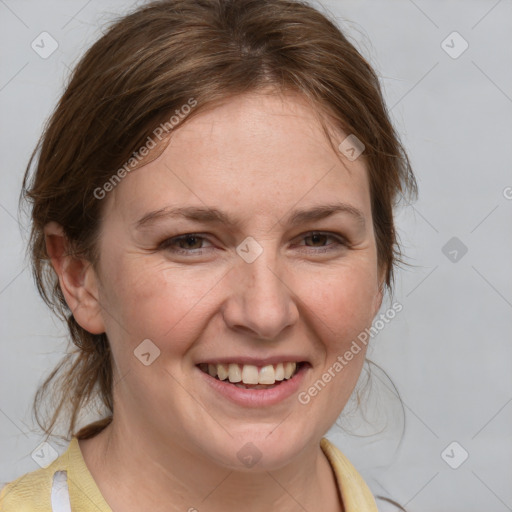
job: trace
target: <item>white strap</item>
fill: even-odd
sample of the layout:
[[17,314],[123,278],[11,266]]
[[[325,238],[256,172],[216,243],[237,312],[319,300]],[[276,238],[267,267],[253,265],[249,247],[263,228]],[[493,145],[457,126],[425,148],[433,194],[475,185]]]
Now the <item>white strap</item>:
[[67,481],[67,471],[56,471],[54,474],[51,495],[52,512],[71,512],[71,508],[69,495],[69,491]]

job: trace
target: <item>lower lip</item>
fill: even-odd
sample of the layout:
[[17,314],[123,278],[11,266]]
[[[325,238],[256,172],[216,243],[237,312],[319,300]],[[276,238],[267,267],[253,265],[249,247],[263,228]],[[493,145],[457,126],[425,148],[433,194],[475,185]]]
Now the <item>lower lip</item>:
[[280,403],[297,392],[310,365],[305,364],[300,369],[291,379],[281,381],[281,383],[270,389],[248,389],[240,388],[232,384],[217,379],[204,372],[196,367],[197,370],[208,385],[212,387],[217,392],[238,405],[246,407],[265,407]]

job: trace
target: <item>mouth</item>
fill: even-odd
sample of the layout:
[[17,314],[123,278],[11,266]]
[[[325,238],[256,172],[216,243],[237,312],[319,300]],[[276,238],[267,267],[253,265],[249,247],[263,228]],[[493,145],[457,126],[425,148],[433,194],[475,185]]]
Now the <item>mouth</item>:
[[275,388],[292,379],[304,368],[310,364],[302,360],[302,362],[283,362],[261,366],[249,364],[229,363],[201,363],[196,366],[204,373],[215,379],[237,387],[242,389],[259,390],[267,390]]

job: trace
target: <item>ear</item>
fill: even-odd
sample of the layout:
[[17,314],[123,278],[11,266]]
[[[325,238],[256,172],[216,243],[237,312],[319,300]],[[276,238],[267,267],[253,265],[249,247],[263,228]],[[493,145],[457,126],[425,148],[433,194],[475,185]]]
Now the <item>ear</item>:
[[67,303],[77,323],[84,329],[93,334],[100,334],[105,332],[100,303],[98,297],[98,279],[95,271],[91,263],[84,259],[71,254],[70,245],[62,227],[55,222],[50,222],[44,228],[46,249],[59,280],[60,287]]

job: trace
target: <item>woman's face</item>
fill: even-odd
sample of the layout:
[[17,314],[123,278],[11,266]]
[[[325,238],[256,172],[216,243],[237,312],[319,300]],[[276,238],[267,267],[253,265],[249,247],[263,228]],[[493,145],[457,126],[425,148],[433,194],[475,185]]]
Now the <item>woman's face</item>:
[[[128,174],[108,197],[99,240],[98,294],[103,324],[111,344],[116,367],[114,394],[116,418],[136,431],[168,445],[175,444],[193,454],[228,467],[249,467],[257,460],[259,469],[276,469],[317,443],[339,416],[359,377],[366,348],[359,342],[360,351],[337,372],[334,368],[363,330],[371,325],[381,300],[368,179],[362,157],[353,161],[333,152],[314,113],[299,95],[242,95],[175,128],[171,142],[158,159]],[[228,381],[271,382],[293,367],[290,362],[300,363],[298,374],[267,389],[245,389]],[[204,372],[207,363],[225,378],[225,382]],[[348,134],[338,133],[337,146]],[[315,391],[307,392],[318,381]]]

